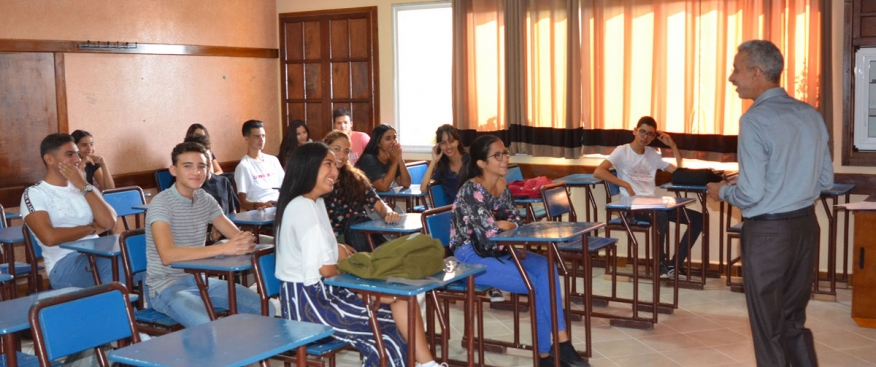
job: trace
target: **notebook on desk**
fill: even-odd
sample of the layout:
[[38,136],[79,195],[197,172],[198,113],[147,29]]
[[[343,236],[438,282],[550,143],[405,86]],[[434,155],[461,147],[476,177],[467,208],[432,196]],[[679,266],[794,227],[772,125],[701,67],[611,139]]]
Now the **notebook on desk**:
[[631,201],[630,208],[634,210],[641,209],[645,209],[666,208],[666,203],[663,197],[658,197],[634,196]]

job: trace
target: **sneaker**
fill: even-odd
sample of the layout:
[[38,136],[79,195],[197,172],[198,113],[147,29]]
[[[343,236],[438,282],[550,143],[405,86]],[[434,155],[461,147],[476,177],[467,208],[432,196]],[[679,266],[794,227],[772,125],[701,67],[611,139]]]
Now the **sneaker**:
[[503,293],[499,290],[494,288],[494,289],[489,290],[488,292],[490,299],[491,302],[501,302],[505,301],[505,298]]
[[[561,342],[559,346],[560,358],[561,365],[565,366],[578,367],[591,367],[587,360],[583,359],[574,348],[570,340],[565,342]],[[552,348],[551,353],[554,352]]]
[[[554,359],[553,356],[549,355],[548,356],[539,358],[539,367],[554,367],[555,365]],[[566,364],[561,362],[561,366],[564,367],[569,366]]]
[[660,273],[660,279],[669,279],[671,275],[670,272],[674,272],[674,269],[666,268],[661,268]]
[[673,268],[669,268],[666,273],[667,278],[673,278],[675,275],[675,269]]

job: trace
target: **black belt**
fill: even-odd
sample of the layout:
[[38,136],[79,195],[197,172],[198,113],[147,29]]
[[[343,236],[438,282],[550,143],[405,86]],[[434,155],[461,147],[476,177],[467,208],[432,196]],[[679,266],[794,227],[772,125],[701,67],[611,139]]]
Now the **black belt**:
[[814,206],[809,206],[807,207],[787,212],[779,213],[773,213],[763,214],[756,216],[748,218],[744,218],[744,220],[765,221],[769,221],[786,220],[804,217],[809,215],[814,214]]

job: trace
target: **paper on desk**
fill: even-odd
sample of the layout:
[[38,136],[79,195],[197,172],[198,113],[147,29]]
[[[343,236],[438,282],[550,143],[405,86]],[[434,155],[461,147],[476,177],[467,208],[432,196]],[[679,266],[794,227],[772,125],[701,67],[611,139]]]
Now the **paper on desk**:
[[632,199],[630,206],[630,209],[645,209],[662,208],[666,208],[667,204],[663,197],[634,196]]

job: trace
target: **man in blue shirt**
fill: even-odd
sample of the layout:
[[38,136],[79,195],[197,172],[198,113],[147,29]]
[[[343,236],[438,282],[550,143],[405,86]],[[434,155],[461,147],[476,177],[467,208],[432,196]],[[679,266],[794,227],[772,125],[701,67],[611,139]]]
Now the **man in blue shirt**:
[[813,205],[822,190],[830,188],[833,183],[832,161],[828,149],[828,135],[822,116],[812,107],[789,96],[779,85],[784,60],[778,48],[769,41],[751,40],[739,46],[729,81],[736,87],[740,98],[755,101],[741,118],[738,144],[739,174],[735,181],[708,184],[710,198],[727,202],[740,208],[745,222],[741,236],[744,286],[756,357],[758,366],[818,366],[811,330],[804,327],[806,316],[805,310],[810,296],[815,257],[818,246],[819,228]]

